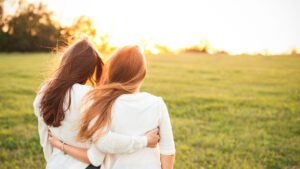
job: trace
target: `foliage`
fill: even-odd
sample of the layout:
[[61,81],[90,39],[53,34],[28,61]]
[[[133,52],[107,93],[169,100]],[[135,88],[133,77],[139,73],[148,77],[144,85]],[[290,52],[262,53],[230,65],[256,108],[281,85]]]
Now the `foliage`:
[[[250,56],[210,55],[198,54],[166,55],[151,55],[147,57],[148,63],[148,74],[141,90],[163,97],[167,104],[170,113],[176,145],[176,169],[226,168],[237,169],[267,168],[272,169],[287,168],[294,169],[299,168],[300,150],[300,69],[300,58],[293,56]],[[13,168],[36,169],[44,168],[45,163],[39,141],[37,129],[37,120],[33,113],[32,103],[36,92],[46,73],[50,69],[48,65],[52,62],[53,56],[48,54],[13,54],[0,54],[0,169],[7,169]]]
[[21,1],[19,3],[19,7],[16,12],[15,15],[2,18],[2,23],[0,26],[1,29],[0,34],[0,51],[18,51],[22,52],[27,51],[48,51],[52,48],[56,46],[59,35],[59,25],[51,19],[52,12],[46,11],[46,6],[41,3],[37,5],[31,4],[26,4]]
[[82,16],[78,18],[74,21],[72,25],[68,26],[61,26],[60,23],[52,19],[53,15],[53,12],[48,10],[46,5],[41,3],[37,4],[29,3],[29,4],[24,1],[20,0],[18,8],[15,14],[2,17],[3,11],[2,4],[4,3],[0,1],[0,51],[9,52],[17,51],[20,52],[45,51],[51,51],[54,49],[60,48],[72,43],[73,42],[83,35],[89,37],[94,43],[98,37],[101,43],[96,45],[100,52],[112,52],[115,48],[110,46],[110,36],[105,34],[103,36],[97,37],[96,29],[93,22],[90,18],[86,16]]

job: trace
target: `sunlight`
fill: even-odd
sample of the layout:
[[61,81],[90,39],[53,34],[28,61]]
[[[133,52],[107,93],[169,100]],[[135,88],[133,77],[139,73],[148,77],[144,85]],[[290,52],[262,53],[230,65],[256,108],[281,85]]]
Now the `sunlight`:
[[[153,41],[157,44],[168,47],[172,51],[192,46],[198,44],[204,39],[208,39],[212,48],[226,51],[231,54],[248,53],[265,53],[267,48],[269,54],[277,54],[286,52],[292,47],[299,51],[300,47],[300,23],[297,18],[300,14],[298,7],[300,7],[300,1],[289,0],[284,3],[279,0],[275,0],[271,2],[255,0],[242,2],[233,0],[227,1],[216,0],[208,1],[199,1],[193,0],[179,1],[167,0],[163,1],[155,0],[150,1],[136,0],[123,1],[121,0],[101,1],[89,0],[84,1],[76,0],[43,0],[42,2],[48,4],[48,8],[55,11],[55,19],[60,21],[64,25],[71,25],[74,19],[82,15],[86,15],[92,19],[97,29],[97,36],[105,34],[111,35],[110,44],[113,46],[120,46],[128,44],[139,43],[144,39]],[[155,53],[159,52],[159,50],[149,49]],[[30,2],[37,2],[40,0],[27,0]],[[99,39],[95,39],[97,43],[100,43]],[[13,12],[13,7],[8,13]],[[213,53],[214,49],[208,52]]]
[[147,50],[151,50],[149,51],[153,54],[158,54],[159,52],[159,50],[155,48],[151,48]]

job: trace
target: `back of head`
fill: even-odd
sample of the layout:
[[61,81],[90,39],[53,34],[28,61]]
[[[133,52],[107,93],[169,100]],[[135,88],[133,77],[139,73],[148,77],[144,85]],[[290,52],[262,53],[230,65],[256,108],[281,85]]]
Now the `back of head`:
[[[96,134],[96,139],[106,132],[105,129],[110,126],[111,122],[111,112],[112,106],[114,102],[117,98],[123,94],[128,94],[133,93],[138,90],[146,75],[146,63],[145,58],[141,49],[137,46],[126,46],[121,48],[120,48],[110,57],[105,65],[104,73],[102,77],[101,84],[88,94],[87,101],[91,100],[92,102],[90,106],[84,113],[82,120],[80,131],[78,135],[78,139],[83,141],[93,137],[94,134]],[[90,124],[94,118],[93,124]]]
[[71,101],[70,89],[75,83],[84,84],[89,81],[93,85],[100,81],[100,79],[102,72],[103,64],[98,52],[90,42],[86,39],[83,39],[76,42],[72,45],[67,48],[63,54],[60,64],[55,73],[48,83],[43,97],[41,101],[41,114],[46,124],[50,126],[57,127],[61,125],[61,121],[64,119],[66,110],[64,105],[67,92],[69,92],[69,96],[67,109],[69,109]]
[[126,47],[119,48],[108,60],[106,65],[105,66],[105,73],[102,85],[103,84],[119,83],[123,85],[124,87],[128,87],[128,85],[136,85],[140,84],[139,82],[143,81],[145,77],[146,73],[146,62],[143,54],[141,50],[138,46],[124,46]]

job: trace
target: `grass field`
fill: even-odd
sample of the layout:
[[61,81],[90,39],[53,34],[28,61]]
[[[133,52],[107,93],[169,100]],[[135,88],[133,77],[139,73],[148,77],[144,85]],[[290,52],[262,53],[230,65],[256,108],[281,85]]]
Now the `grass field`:
[[[203,168],[242,169],[267,168],[271,169],[284,168],[300,168],[300,57],[292,56],[239,56],[188,54],[182,55],[164,55],[148,56],[148,73],[147,78],[143,86],[143,90],[163,97],[169,109],[176,143],[176,169],[198,169]],[[44,74],[48,72],[53,58],[50,54],[0,54],[0,169],[44,169],[45,163],[40,145],[37,129],[37,121],[33,113],[32,103],[37,89],[44,78]]]

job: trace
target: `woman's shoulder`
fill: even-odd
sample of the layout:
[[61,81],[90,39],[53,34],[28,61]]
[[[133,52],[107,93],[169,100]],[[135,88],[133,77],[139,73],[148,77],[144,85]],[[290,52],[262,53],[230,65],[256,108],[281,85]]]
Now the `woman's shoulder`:
[[48,84],[49,86],[49,81],[44,81],[46,82],[43,82],[40,86],[38,93],[38,94],[44,92],[47,88]]
[[75,83],[72,87],[73,90],[81,90],[86,91],[84,90],[88,91],[87,90],[89,91],[93,89],[91,86],[79,84],[80,83]]
[[158,112],[162,118],[163,117],[168,116],[168,109],[166,104],[161,96],[156,96],[152,94],[148,93],[145,93],[145,96],[149,98],[147,99],[151,99],[151,101],[149,100],[146,102],[151,103],[152,101],[152,106],[154,106],[154,105],[158,108]]
[[91,86],[84,85],[76,83],[77,84],[75,84],[71,87],[71,91],[72,93],[71,97],[81,97],[85,95],[94,88],[91,87]]
[[145,96],[143,97],[155,100],[160,100],[163,98],[159,96],[157,96],[148,92],[140,92]]
[[124,94],[118,97],[116,101],[117,102],[121,102],[121,103],[125,102],[126,104],[131,103],[131,104],[146,105],[150,105],[156,104],[162,100],[162,98],[158,96],[156,96],[147,92],[138,92],[140,93],[128,94]]
[[159,105],[164,105],[165,104],[163,98],[161,96],[157,96],[153,94],[146,92],[142,92],[143,94],[143,98],[144,96],[145,100],[149,100],[150,102],[150,100],[158,104]]
[[44,93],[47,88],[49,82],[47,81],[43,83],[42,83],[33,102],[33,106],[35,115],[38,117],[40,117],[40,103],[42,99],[42,98],[44,95]]
[[148,97],[150,99],[155,100],[158,105],[158,106],[162,107],[166,107],[166,104],[164,100],[161,96],[156,96],[147,92],[144,92],[146,97]]

